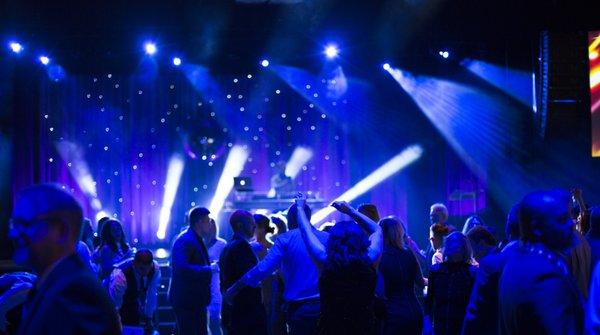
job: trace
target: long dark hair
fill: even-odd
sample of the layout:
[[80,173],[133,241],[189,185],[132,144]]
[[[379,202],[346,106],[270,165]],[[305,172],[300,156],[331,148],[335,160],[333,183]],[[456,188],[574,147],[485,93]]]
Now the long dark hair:
[[[122,225],[118,220],[114,219],[110,219],[103,224],[100,236],[101,236],[101,241],[100,248],[104,245],[109,246],[112,251],[116,253],[119,252],[119,247],[125,253],[129,250],[129,246],[126,241],[125,236]],[[116,226],[121,232],[121,237],[119,241],[115,240],[111,232],[111,227]]]
[[352,264],[359,263],[371,264],[367,253],[370,243],[368,237],[364,232],[356,223],[349,221],[343,221],[335,224],[330,231],[326,247],[326,252],[327,256],[325,264],[326,267],[332,267],[336,268],[345,267]]

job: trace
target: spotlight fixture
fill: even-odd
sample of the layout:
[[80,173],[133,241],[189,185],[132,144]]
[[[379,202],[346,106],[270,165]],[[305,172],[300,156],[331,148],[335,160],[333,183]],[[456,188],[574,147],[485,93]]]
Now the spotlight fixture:
[[334,44],[328,44],[325,48],[324,52],[326,56],[329,59],[333,59],[335,58],[339,55],[339,51],[338,47]]
[[23,46],[19,43],[14,41],[9,43],[9,47],[12,51],[13,52],[18,54],[19,53],[23,50]]
[[146,42],[144,46],[144,51],[145,49],[146,54],[150,55],[154,55],[157,51],[157,48],[155,43],[151,42]]
[[264,67],[268,67],[270,63],[267,59],[263,59],[261,62],[261,65]]
[[450,54],[449,51],[443,50],[441,51],[439,51],[439,55],[443,58],[445,59],[449,58]]
[[181,65],[182,61],[181,58],[177,57],[174,57],[172,61],[173,63],[173,65],[177,66]]
[[383,65],[383,69],[387,71],[390,70],[391,67],[389,63],[384,63]]
[[40,55],[39,60],[43,65],[48,65],[50,61],[50,59],[46,56],[41,56]]

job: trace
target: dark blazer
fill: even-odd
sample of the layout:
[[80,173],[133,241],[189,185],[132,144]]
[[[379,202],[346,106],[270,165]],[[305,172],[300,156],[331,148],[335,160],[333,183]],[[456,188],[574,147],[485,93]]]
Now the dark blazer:
[[562,256],[539,247],[529,245],[525,245],[514,252],[508,260],[500,277],[499,290],[500,334],[582,334],[584,317],[583,304],[583,299],[575,282],[570,274]]
[[121,334],[117,312],[108,295],[97,278],[86,266],[77,255],[73,254],[59,262],[25,304],[23,319],[17,334],[21,335],[38,334],[59,334],[63,335],[74,334],[100,334],[104,335]]
[[498,298],[499,280],[507,260],[510,255],[511,251],[507,250],[500,253],[491,254],[483,258],[480,262],[476,274],[476,279],[463,325],[462,335],[471,335],[486,334],[493,335],[498,334],[499,317],[498,316]]
[[173,245],[171,258],[172,276],[169,291],[169,299],[171,304],[174,308],[178,308],[192,310],[199,310],[206,307],[210,303],[211,297],[210,287],[212,275],[207,250],[201,238],[190,228],[189,228],[177,237]]
[[[244,287],[234,298],[232,305],[223,304],[223,325],[228,328],[230,332],[242,329],[260,327],[266,325],[266,314],[262,302],[261,287]],[[258,259],[248,242],[242,236],[234,235],[233,239],[228,243],[221,254],[219,263],[220,267],[221,285],[222,292],[224,292],[258,263]],[[246,330],[241,333],[251,333]]]

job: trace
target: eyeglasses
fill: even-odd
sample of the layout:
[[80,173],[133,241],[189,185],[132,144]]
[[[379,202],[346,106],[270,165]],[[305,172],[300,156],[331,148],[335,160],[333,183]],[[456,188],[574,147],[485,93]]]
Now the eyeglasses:
[[30,220],[26,220],[17,218],[10,218],[8,222],[9,229],[13,230],[14,229],[26,229],[31,227],[37,223],[44,222],[50,223],[53,222],[60,221],[60,219],[51,217],[38,217]]

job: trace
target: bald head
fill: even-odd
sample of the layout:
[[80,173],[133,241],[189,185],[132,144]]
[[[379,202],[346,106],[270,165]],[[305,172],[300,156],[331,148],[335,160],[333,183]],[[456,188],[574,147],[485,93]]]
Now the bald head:
[[521,237],[524,242],[541,243],[552,250],[561,251],[573,245],[574,240],[573,229],[573,222],[570,215],[570,194],[564,190],[552,190],[550,191],[539,191],[531,193],[525,196],[521,202],[519,213],[519,220],[521,231]]

